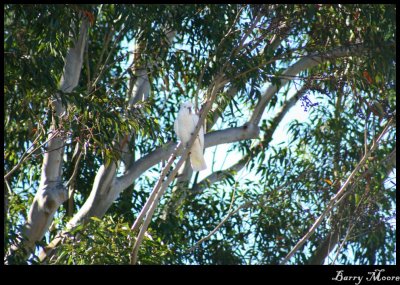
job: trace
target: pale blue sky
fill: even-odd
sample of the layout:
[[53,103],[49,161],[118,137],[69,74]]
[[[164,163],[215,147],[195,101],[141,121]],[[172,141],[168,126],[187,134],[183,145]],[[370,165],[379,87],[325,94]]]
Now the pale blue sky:
[[[212,166],[214,171],[227,168],[238,161],[243,156],[237,151],[232,151],[228,153],[228,151],[231,147],[231,144],[224,144],[215,147],[207,148],[205,151],[205,159],[208,165],[207,169],[199,173],[198,181],[212,173],[211,163],[215,158],[215,164]],[[309,113],[305,111],[301,104],[300,99],[292,108],[282,120],[273,135],[273,139],[270,144],[270,146],[276,146],[281,143],[286,144],[288,143],[288,136],[287,132],[290,123],[294,120],[301,122],[309,122]],[[254,173],[243,168],[236,176],[235,180],[239,182],[244,179],[259,180]],[[262,119],[271,119],[275,113],[279,111],[279,107],[269,111],[265,111]],[[317,100],[311,93],[309,96],[312,102],[317,102],[320,104],[325,104],[319,99]],[[326,263],[330,262],[336,253],[335,249],[331,254],[329,258],[326,259]],[[296,91],[293,86],[288,93],[288,98],[290,98]],[[396,176],[394,171],[390,176],[390,181],[395,181]],[[244,119],[248,118],[249,110],[240,110],[245,114]],[[131,56],[127,63],[122,65],[127,67],[132,63],[132,56]],[[133,51],[133,42],[126,46],[129,46],[128,50]],[[392,221],[392,225],[396,228],[396,222],[394,218]],[[218,121],[214,129],[220,129]],[[349,254],[348,258],[351,259],[352,255],[351,249],[348,254]],[[157,175],[154,173],[145,172],[152,176]],[[261,90],[262,94],[267,85]],[[307,251],[306,246],[303,250]]]

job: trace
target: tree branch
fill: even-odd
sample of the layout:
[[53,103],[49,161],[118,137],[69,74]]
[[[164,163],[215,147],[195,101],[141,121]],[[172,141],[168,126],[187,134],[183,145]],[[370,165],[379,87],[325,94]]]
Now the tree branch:
[[[44,260],[53,254],[55,249],[59,244],[70,229],[83,222],[86,222],[90,217],[95,216],[99,217],[103,216],[108,209],[122,191],[132,184],[132,180],[124,189],[114,189],[115,183],[117,165],[113,163],[107,166],[102,165],[97,173],[90,195],[84,204],[74,216],[67,224],[67,229],[59,234],[59,237],[54,239],[47,248],[47,250],[40,253],[40,259]],[[132,74],[135,78],[130,80],[130,87],[128,93],[129,99],[128,106],[132,106],[139,100],[146,100],[150,90],[150,86],[147,73],[147,66],[137,69],[132,69]],[[109,60],[111,52],[110,50],[104,64],[100,68],[97,77],[92,85],[94,87],[105,70],[105,63]],[[167,42],[170,44],[176,33],[175,31],[166,31]],[[111,49],[115,49],[115,44],[123,34],[124,28],[119,33],[119,34]],[[127,134],[128,138],[127,143],[134,137],[134,131],[130,134]],[[107,40],[107,45],[111,38],[111,30]],[[125,162],[129,155],[123,155],[123,159]],[[125,137],[120,140],[119,145],[126,139]],[[102,54],[105,50],[103,48]]]
[[[340,235],[338,226],[336,226],[334,230],[322,241],[310,259],[309,264],[323,264],[326,258],[334,248],[339,241]],[[396,160],[396,146],[395,149],[378,164],[381,165],[387,170],[387,176],[391,172],[392,168],[395,164]],[[347,199],[343,199],[349,195],[345,195],[336,203],[339,204],[340,202],[340,206],[337,212],[336,216],[343,212],[347,207]],[[337,251],[336,258],[345,241],[353,228],[356,224],[349,224],[347,231],[346,236],[339,247]],[[376,172],[378,166],[369,169],[362,175],[361,179],[363,179],[367,176],[369,176]],[[360,216],[356,212],[361,202],[364,198],[361,198],[358,205],[353,213],[348,216]],[[347,193],[352,192],[355,187],[354,183],[352,187]],[[363,197],[367,194],[368,193],[364,193]]]
[[[214,172],[209,175],[201,181],[193,186],[189,193],[185,192],[184,191],[178,201],[168,206],[169,207],[173,207],[172,212],[180,206],[183,202],[187,195],[197,195],[202,193],[206,189],[210,187],[211,185],[228,177],[233,173],[237,173],[250,161],[255,157],[258,152],[263,150],[257,145],[247,154],[243,157],[236,163],[227,169]],[[263,148],[266,148],[271,140],[274,133],[276,129],[280,122],[287,113],[295,104],[298,100],[304,93],[308,89],[304,85],[299,91],[283,104],[280,112],[276,115],[271,124],[268,130],[265,134],[263,140]],[[164,211],[164,218],[166,218],[169,209]]]
[[[304,57],[284,71],[282,74],[283,79],[280,79],[280,87],[282,87],[289,82],[289,78],[296,75],[300,72],[318,65],[328,59],[334,59],[360,53],[366,50],[363,44],[356,44],[349,47],[342,47],[336,48],[328,52],[324,56],[319,53],[315,53],[308,56]],[[256,106],[253,114],[250,120],[251,123],[256,124],[260,122],[263,112],[265,108],[273,96],[278,90],[278,85],[270,85],[265,92],[261,97],[260,100]]]
[[[263,150],[257,144],[253,149],[236,163],[227,169],[215,172],[211,174],[205,178],[193,187],[191,193],[196,194],[202,193],[204,189],[217,182],[225,178],[231,174],[240,171],[258,152]],[[288,100],[284,103],[279,113],[275,117],[272,122],[271,125],[266,132],[263,139],[263,148],[266,148],[271,140],[274,133],[279,124],[283,118],[291,108],[295,105],[298,100],[304,93],[307,89],[307,87],[302,87],[299,91]]]
[[[41,239],[49,228],[55,212],[63,202],[67,199],[68,195],[66,188],[62,184],[62,168],[64,147],[64,137],[54,136],[54,133],[58,130],[57,119],[63,120],[66,110],[61,99],[61,95],[58,91],[52,100],[53,116],[49,137],[48,150],[45,154],[43,159],[40,184],[30,209],[27,220],[23,228],[21,237],[19,243],[11,246],[6,263],[20,262],[28,257],[29,253],[33,251],[35,243]],[[85,17],[82,21],[78,39],[74,42],[74,46],[68,50],[60,83],[60,91],[64,93],[70,93],[77,85],[79,80],[83,62],[83,55],[87,39],[89,23]]]
[[[115,192],[120,193],[125,189],[146,170],[163,160],[167,160],[169,156],[177,146],[177,143],[170,142],[165,145],[158,148],[149,154],[136,161],[126,172],[123,176],[117,177],[114,183]],[[259,127],[254,125],[243,125],[245,126],[231,128],[212,132],[205,134],[205,148],[215,146],[221,144],[230,143],[248,139],[253,139],[258,137],[259,133]],[[181,152],[177,152],[177,156],[181,156]]]
[[43,143],[34,149],[29,153],[27,152],[37,143],[41,136],[41,133],[38,135],[32,144],[22,155],[18,163],[4,176],[4,180],[7,180],[15,171],[19,169],[24,162],[29,158],[30,158],[32,154],[36,152],[37,150],[43,146],[57,135],[60,133],[56,131]]
[[228,212],[229,212],[223,220],[206,236],[198,241],[198,242],[185,252],[190,252],[194,250],[196,248],[202,243],[207,240],[211,238],[212,235],[216,233],[219,229],[230,217],[234,215],[242,209],[245,208],[249,207],[252,203],[250,202],[243,204],[234,210],[232,211],[230,211],[233,204],[233,196],[232,199]]
[[[220,96],[221,100],[218,100],[217,106],[212,112],[212,121],[208,120],[207,123],[206,130],[211,130],[212,128],[226,108],[231,100],[233,99],[237,92],[235,85],[231,85],[226,92],[226,96]],[[173,195],[179,188],[183,187],[187,187],[187,183],[192,175],[191,169],[189,165],[185,165],[185,168],[180,172],[182,172],[178,179],[175,187],[173,190]],[[275,35],[268,45],[264,48],[260,54],[260,56],[267,52],[271,52],[277,48],[280,45],[283,38],[280,33]],[[183,193],[176,203],[169,203],[166,207],[163,216],[165,219],[171,206],[175,209],[180,205],[186,196],[186,193]],[[285,24],[280,25],[279,28],[275,27],[277,19],[276,17],[273,22],[263,34],[267,34],[270,29],[274,27],[280,31],[282,30],[284,31],[288,30],[288,26]],[[214,180],[214,177],[208,177],[209,182],[213,183],[226,177],[222,171],[216,173],[218,178]],[[241,163],[233,168],[235,169],[230,169],[227,171],[238,171],[244,167],[245,163]],[[256,44],[252,44],[254,47],[247,51],[250,52],[258,46]],[[258,41],[265,38],[263,35]],[[205,182],[202,186],[207,187]],[[252,42],[251,40],[245,47]],[[232,30],[234,25],[232,25],[231,30]],[[196,185],[193,187],[197,188]],[[197,97],[196,100],[197,103]],[[193,188],[192,191],[193,194]]]
[[314,223],[306,234],[299,241],[288,254],[284,259],[281,264],[285,264],[300,248],[310,237],[315,231],[317,227],[321,224],[323,220],[330,211],[337,205],[337,201],[346,193],[347,186],[353,181],[356,174],[361,168],[365,163],[368,158],[376,149],[379,145],[379,143],[382,138],[388,131],[393,121],[393,118],[391,118],[384,129],[381,133],[378,138],[374,139],[373,143],[371,147],[367,153],[366,153],[350,175],[344,183],[341,188],[331,199],[323,213],[316,219]]
[[[185,251],[187,252],[191,252],[196,248],[203,242],[211,237],[230,217],[234,215],[238,212],[243,209],[246,209],[250,207],[260,206],[264,207],[265,203],[270,199],[265,199],[266,195],[267,194],[260,194],[257,199],[247,201],[238,207],[234,210],[228,213],[228,215],[205,237],[201,239],[193,246],[189,249]],[[273,190],[275,192],[280,190],[286,187],[291,183],[293,183],[293,181],[289,181],[291,182],[287,182]],[[305,171],[298,176],[295,180],[298,181],[303,178],[303,176],[307,173],[309,169],[306,169]]]
[[76,186],[76,178],[78,173],[78,169],[79,163],[83,154],[83,153],[80,147],[79,142],[77,142],[72,159],[72,162],[74,166],[72,175],[68,181],[65,186],[68,187],[68,198],[67,209],[67,213],[68,217],[73,215],[74,203],[74,193]]
[[[151,196],[146,203],[145,208],[151,207],[146,212],[146,216],[138,235],[131,254],[131,264],[136,264],[138,251],[146,231],[156,208],[163,194],[176,175],[178,171],[188,156],[191,148],[196,138],[213,103],[220,88],[224,86],[226,83],[222,76],[217,75],[212,86],[209,90],[210,95],[203,109],[200,113],[199,121],[198,122],[189,141],[184,149],[181,157],[173,170],[168,177],[167,180],[161,183],[165,175],[180,149],[181,143],[179,143],[178,147],[171,156],[168,163],[164,168],[158,181],[154,188]],[[142,210],[132,227],[132,231],[136,230],[140,224],[145,211]]]

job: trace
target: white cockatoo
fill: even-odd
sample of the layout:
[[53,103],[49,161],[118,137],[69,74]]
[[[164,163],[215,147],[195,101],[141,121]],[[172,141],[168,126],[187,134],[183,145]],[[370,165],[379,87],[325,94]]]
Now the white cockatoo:
[[[190,141],[191,136],[194,131],[199,120],[199,116],[195,112],[193,104],[190,102],[183,102],[180,107],[177,118],[174,123],[174,130],[181,142],[186,145]],[[204,147],[204,132],[203,125],[200,129],[196,139],[193,144],[190,153],[190,157],[191,165],[194,171],[199,171],[203,170],[207,168],[203,153]]]

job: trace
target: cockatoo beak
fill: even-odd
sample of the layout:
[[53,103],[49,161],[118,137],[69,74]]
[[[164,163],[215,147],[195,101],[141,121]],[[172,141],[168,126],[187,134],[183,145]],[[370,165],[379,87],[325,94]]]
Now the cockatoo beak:
[[193,108],[189,107],[188,106],[189,114],[193,113],[192,112],[191,108],[192,109]]

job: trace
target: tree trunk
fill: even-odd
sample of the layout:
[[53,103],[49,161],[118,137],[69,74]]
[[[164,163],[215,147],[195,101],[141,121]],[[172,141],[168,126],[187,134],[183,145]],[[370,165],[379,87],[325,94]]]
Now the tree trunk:
[[48,137],[49,140],[43,160],[40,186],[35,196],[29,212],[27,221],[22,231],[22,234],[17,243],[12,245],[8,254],[6,263],[18,263],[25,262],[30,253],[34,251],[35,247],[35,243],[41,240],[48,229],[53,219],[54,214],[59,207],[68,197],[68,192],[62,181],[62,165],[63,159],[65,138],[59,130],[62,126],[67,107],[63,105],[61,98],[65,93],[69,93],[77,86],[79,79],[82,66],[84,49],[87,41],[87,36],[89,24],[85,18],[81,26],[78,40],[75,43],[74,47],[69,50],[66,59],[60,86],[61,91],[53,96],[52,105],[53,116],[52,117],[52,123]]

